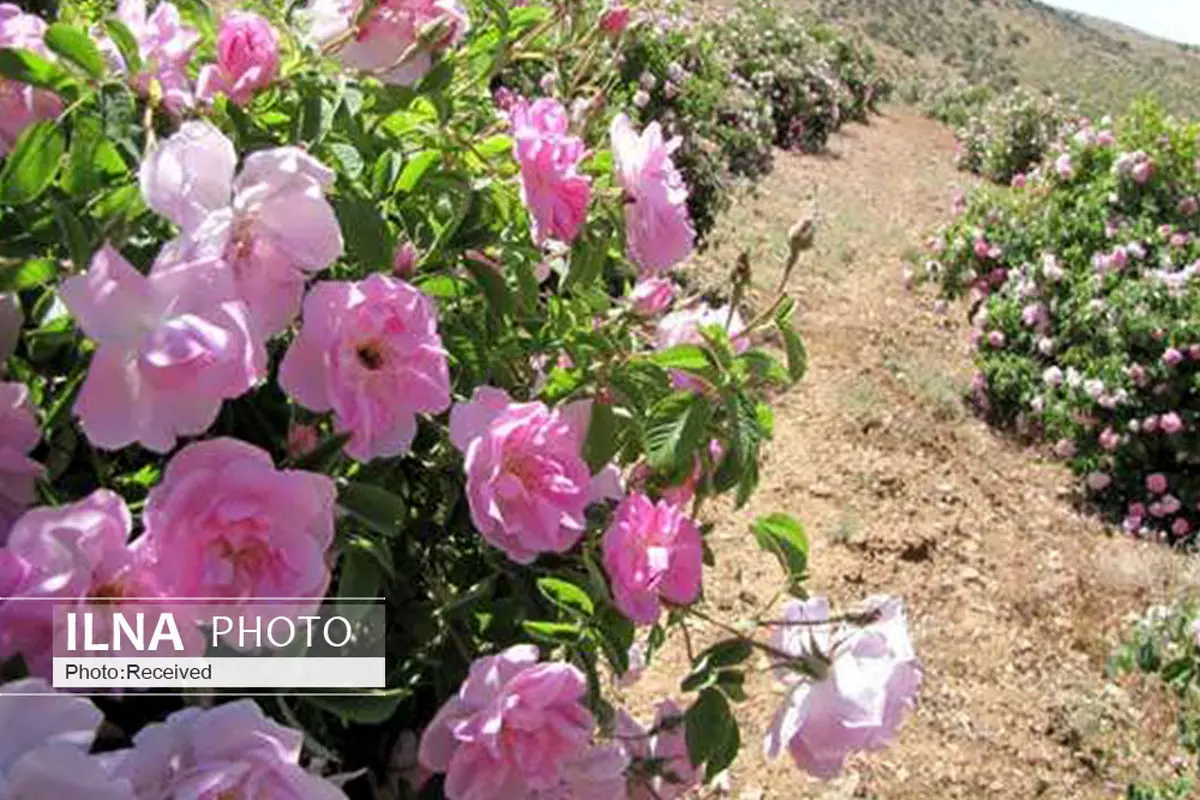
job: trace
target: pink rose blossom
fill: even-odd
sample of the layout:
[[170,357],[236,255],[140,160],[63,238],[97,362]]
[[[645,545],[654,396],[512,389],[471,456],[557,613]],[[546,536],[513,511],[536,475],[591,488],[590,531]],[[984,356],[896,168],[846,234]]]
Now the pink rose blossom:
[[196,94],[199,99],[210,102],[217,94],[224,94],[236,105],[246,105],[252,100],[255,93],[269,86],[275,79],[279,63],[279,38],[277,32],[266,19],[252,12],[236,11],[223,18],[217,39],[217,63],[202,67],[197,80]]
[[323,281],[313,286],[304,303],[304,327],[282,361],[278,383],[298,404],[315,412],[333,411],[336,428],[353,433],[344,450],[359,462],[408,453],[417,430],[417,414],[438,414],[450,407],[450,386],[446,352],[437,331],[436,307],[429,298],[404,281],[376,274],[359,283]]
[[0,728],[5,732],[3,746],[0,750],[0,791],[5,798],[36,800],[40,798],[87,798],[91,800],[134,800],[133,789],[127,781],[108,775],[102,758],[88,755],[97,730],[103,721],[103,715],[89,699],[55,692],[44,679],[27,678],[0,685]]
[[0,382],[0,545],[6,540],[9,529],[21,514],[36,498],[36,481],[43,474],[42,466],[27,456],[37,445],[41,438],[28,390],[24,384]]
[[995,349],[1000,349],[1004,347],[1006,343],[1006,338],[1003,332],[999,331],[990,331],[987,336],[988,344]]
[[1055,167],[1060,177],[1064,180],[1070,180],[1074,174],[1074,169],[1070,155],[1065,154],[1060,156],[1055,163]]
[[[25,128],[39,121],[55,118],[62,110],[62,103],[54,93],[6,78],[0,78],[0,158],[8,154]],[[9,48],[29,51],[44,58],[54,59],[43,41],[47,25],[39,16],[25,13],[16,4],[0,3],[0,48]]]
[[1164,515],[1171,515],[1176,513],[1182,508],[1182,504],[1180,500],[1172,495],[1166,494],[1161,499],[1159,503]]
[[477,388],[469,402],[455,404],[450,417],[450,442],[464,454],[468,500],[473,521],[483,538],[518,563],[532,563],[540,553],[569,551],[581,538],[586,527],[585,510],[601,493],[599,474],[594,480],[581,454],[590,422],[590,402],[580,401],[552,410],[540,402],[516,403],[502,390],[485,386]]
[[599,28],[608,34],[619,34],[627,28],[631,17],[631,9],[619,3],[607,4],[602,11],[599,20]]
[[326,555],[333,541],[336,492],[333,481],[324,475],[296,470],[277,470],[267,452],[237,440],[221,438],[195,443],[180,450],[167,465],[162,481],[149,493],[143,518],[145,533],[139,541],[156,574],[175,596],[226,598],[234,602],[265,597],[314,599],[323,597],[330,581],[330,567]]
[[1093,491],[1098,492],[1102,491],[1112,484],[1112,478],[1108,474],[1101,472],[1092,472],[1087,476],[1086,481],[1088,487]]
[[1064,438],[1057,441],[1053,448],[1054,454],[1060,458],[1067,459],[1074,457],[1076,453],[1076,447],[1072,441]]
[[661,598],[678,605],[689,605],[699,597],[702,578],[702,539],[698,525],[679,508],[665,501],[653,502],[643,494],[630,494],[621,501],[603,538],[602,547],[604,565],[610,579],[616,607],[635,623],[649,625],[656,622],[661,612]]
[[676,289],[674,283],[668,278],[663,277],[655,278],[651,277],[639,280],[631,290],[629,296],[631,306],[635,313],[644,317],[653,317],[666,311],[671,305],[675,299]]
[[419,763],[431,772],[446,773],[445,793],[448,800],[484,800],[528,797],[532,791],[557,789],[564,777],[564,767],[589,751],[595,721],[583,703],[587,690],[586,678],[576,667],[562,663],[538,663],[538,649],[531,645],[516,645],[496,655],[476,659],[459,691],[443,705],[420,738]]
[[15,351],[20,338],[24,317],[18,296],[14,293],[0,293],[0,373],[2,375],[5,363]]
[[687,795],[700,781],[700,771],[692,765],[688,752],[685,733],[684,714],[672,700],[666,699],[657,704],[653,726],[648,730],[622,710],[618,713],[614,734],[632,760],[647,765],[655,764],[659,767],[653,774],[642,777],[635,768],[635,777],[628,800],[677,800]]
[[1163,354],[1161,358],[1162,362],[1168,366],[1175,366],[1185,360],[1185,357],[1182,352],[1177,349],[1172,347],[1167,349]]
[[583,140],[568,133],[569,122],[565,108],[558,100],[543,98],[531,102],[520,100],[515,103],[509,113],[512,128],[514,156],[520,165],[521,198],[531,213],[533,239],[539,246],[550,238],[569,244],[574,241],[586,219],[591,196],[591,179],[578,173],[578,167],[587,150]]
[[[910,641],[902,603],[894,598],[875,596],[867,601],[868,608],[879,616],[867,626],[798,624],[777,627],[771,641],[775,648],[807,663],[822,679],[809,677],[787,663],[777,662],[776,673],[791,690],[767,734],[765,748],[768,758],[776,758],[786,747],[797,765],[810,774],[827,780],[840,774],[846,758],[852,751],[881,749],[890,742],[905,712],[912,706],[924,676]],[[817,597],[804,602],[793,600],[784,605],[783,619],[798,623],[816,623],[830,618],[827,600]]]
[[[14,524],[2,555],[7,574],[5,595],[10,598],[0,604],[0,653],[20,653],[32,674],[51,678],[56,620],[55,606],[74,607],[93,613],[99,631],[110,623],[100,618],[103,612],[128,603],[122,598],[140,598],[133,602],[135,612],[146,613],[145,599],[165,596],[160,583],[128,542],[132,528],[132,516],[121,497],[102,488],[80,501],[57,507],[40,507],[29,511]],[[203,638],[199,631],[180,624],[180,633],[188,638],[189,654],[198,655],[203,652]],[[103,641],[108,637],[99,632],[97,638]]]
[[1163,433],[1170,435],[1175,435],[1182,431],[1185,426],[1180,416],[1174,412],[1168,412],[1160,416],[1159,426]]
[[1163,494],[1168,489],[1168,479],[1161,473],[1154,473],[1146,477],[1146,489],[1153,494]]
[[1115,432],[1112,428],[1106,427],[1099,436],[1099,443],[1102,448],[1107,451],[1114,451],[1120,446],[1121,440],[1120,435]]
[[302,768],[298,763],[304,738],[302,731],[282,726],[265,716],[254,700],[242,699],[207,709],[193,706],[170,714],[163,723],[152,723],[134,735],[133,748],[112,754],[111,774],[132,783],[138,798],[270,798],[274,800],[345,800],[346,796],[339,788]]
[[289,458],[294,459],[300,459],[315,451],[319,443],[318,431],[314,426],[305,424],[295,424],[289,428],[286,447]]
[[1200,200],[1195,196],[1189,196],[1180,200],[1177,207],[1178,212],[1184,216],[1192,216],[1200,212]]
[[393,259],[393,272],[396,277],[403,279],[408,279],[415,273],[419,254],[414,244],[410,241],[403,241],[397,245]]
[[977,258],[984,259],[988,258],[991,248],[985,239],[976,239],[973,248],[975,254]]
[[235,179],[236,157],[232,142],[208,122],[193,120],[152,150],[140,168],[140,184],[148,206],[180,227],[182,236],[168,246],[185,255],[215,259],[229,267],[259,336],[268,337],[283,330],[300,310],[306,277],[329,266],[342,254],[343,244],[339,223],[324,193],[334,183],[334,173],[296,146],[256,151],[245,158],[242,170]]
[[659,123],[653,121],[639,137],[626,114],[619,114],[613,121],[610,132],[614,164],[619,182],[625,193],[625,215],[628,256],[645,272],[662,272],[685,260],[693,251],[695,235],[687,209],[688,189],[670,157],[683,141],[677,137],[665,143]]
[[64,281],[60,295],[85,333],[99,345],[74,408],[92,445],[114,451],[136,442],[160,454],[174,448],[178,436],[196,436],[206,431],[216,419],[223,400],[237,397],[249,390],[265,373],[265,351],[251,331],[246,306],[239,299],[230,273],[213,259],[179,260],[169,247],[164,249],[148,278],[138,272],[108,244],[93,257],[88,273]]
[[534,789],[529,796],[529,800],[627,800],[626,775],[630,760],[623,748],[615,744],[591,746],[581,755],[565,763],[558,784],[548,789]]
[[1142,420],[1141,428],[1144,433],[1153,433],[1158,430],[1159,421],[1158,417],[1154,415],[1150,415]]
[[374,74],[383,83],[412,86],[428,73],[437,54],[461,42],[469,28],[469,20],[465,8],[456,0],[381,0],[363,23],[355,27],[356,21],[365,6],[363,0],[312,0],[306,10],[311,22],[309,31],[312,39],[324,48],[332,48],[337,58],[347,67]]
[[1011,182],[1012,188],[1019,190],[1026,188],[1027,184],[1027,176],[1022,173],[1017,173],[1012,177]]
[[1134,164],[1130,173],[1134,181],[1139,184],[1145,184],[1153,177],[1155,166],[1153,160],[1147,157]]
[[1098,146],[1107,147],[1114,145],[1116,141],[1114,134],[1109,130],[1102,130],[1097,133],[1096,141]]
[[1187,519],[1181,517],[1174,520],[1171,529],[1173,534],[1177,536],[1185,536],[1191,532],[1191,525]]
[[[198,31],[184,24],[176,6],[169,2],[159,2],[153,13],[147,15],[146,0],[120,0],[116,16],[129,30],[137,43],[142,66],[141,73],[131,76],[132,85],[143,94],[150,94],[152,83],[157,83],[163,99],[163,105],[173,114],[178,115],[194,106],[194,98],[187,72],[187,67],[201,38]],[[109,46],[110,57],[115,57],[116,65],[122,70],[129,68],[121,62],[119,53],[114,46]]]

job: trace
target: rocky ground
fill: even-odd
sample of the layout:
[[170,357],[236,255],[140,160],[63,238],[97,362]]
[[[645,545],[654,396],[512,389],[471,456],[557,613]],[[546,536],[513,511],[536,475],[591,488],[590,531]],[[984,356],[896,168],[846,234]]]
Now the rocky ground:
[[[740,707],[745,749],[718,793],[745,800],[773,798],[1081,798],[1121,796],[1128,780],[1165,774],[1173,748],[1173,723],[1166,698],[1135,682],[1107,683],[1103,663],[1134,616],[1150,604],[1200,585],[1200,570],[1178,555],[1127,540],[1077,508],[1070,474],[1033,449],[997,435],[968,413],[960,399],[971,372],[964,308],[938,309],[932,296],[902,289],[900,271],[930,230],[949,216],[952,192],[967,179],[952,168],[953,140],[945,128],[906,111],[892,110],[867,126],[852,126],[819,158],[780,154],[776,171],[726,219],[717,241],[696,267],[701,282],[719,283],[742,250],[749,250],[761,301],[779,281],[788,228],[814,201],[820,218],[817,243],[791,278],[798,323],[810,351],[810,373],[776,408],[776,428],[762,487],[750,506],[740,511],[710,509],[718,564],[707,579],[705,610],[733,622],[757,613],[781,584],[777,565],[754,546],[747,524],[758,515],[785,510],[805,522],[812,544],[810,589],[847,604],[874,592],[904,596],[927,677],[921,701],[892,750],[853,760],[842,779],[826,785],[801,776],[786,760],[768,764],[761,754],[762,737],[780,697],[758,661],[748,681],[751,699]],[[685,673],[683,643],[674,641],[628,697],[635,709],[679,691],[672,677]],[[696,646],[721,637],[717,630],[699,626]]]

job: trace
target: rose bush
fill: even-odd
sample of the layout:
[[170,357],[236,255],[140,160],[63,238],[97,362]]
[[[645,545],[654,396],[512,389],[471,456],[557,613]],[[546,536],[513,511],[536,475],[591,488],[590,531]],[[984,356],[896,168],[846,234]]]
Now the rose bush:
[[[997,95],[971,109],[970,103],[987,95],[966,93],[961,95],[967,104],[964,118],[955,125],[956,147],[956,164],[960,168],[1001,184],[1022,183],[1026,178],[1025,173],[1042,161],[1054,143],[1065,134],[1064,128],[1076,120],[1070,109],[1055,98],[1036,95],[1017,87],[1011,91]],[[935,109],[935,113],[956,114],[952,107]]]
[[1200,127],[1172,120],[1156,107],[1144,104],[1110,127],[1079,121],[1052,148],[1045,161],[1017,189],[985,188],[973,195],[956,221],[931,241],[929,273],[949,296],[972,295],[979,373],[974,384],[975,400],[992,421],[1047,439],[1057,457],[1067,460],[1095,501],[1119,517],[1132,535],[1155,534],[1183,544],[1193,540],[1200,494],[1195,472],[1197,409],[1195,384],[1200,335],[1196,318],[1200,193]]
[[[239,8],[124,0],[117,8],[64,2],[59,22],[0,6],[0,21],[16,34],[0,52],[4,89],[38,110],[17,120],[0,175],[0,652],[7,675],[47,676],[52,619],[29,598],[100,611],[188,596],[219,597],[233,606],[263,598],[385,597],[389,689],[336,695],[286,694],[261,707],[249,699],[105,697],[105,741],[93,741],[102,716],[87,700],[49,693],[35,676],[0,688],[0,795],[70,796],[81,781],[102,798],[275,797],[617,798],[679,795],[728,768],[741,744],[735,713],[750,653],[765,652],[791,689],[780,740],[801,768],[828,777],[850,753],[884,745],[920,682],[899,601],[877,599],[851,616],[788,619],[813,635],[771,642],[763,632],[735,630],[704,652],[648,730],[611,704],[610,679],[631,680],[670,638],[699,616],[709,550],[705,504],[726,492],[741,507],[757,488],[762,447],[772,437],[771,397],[804,376],[805,356],[786,293],[754,317],[680,298],[671,277],[696,248],[684,143],[622,102],[614,46],[631,24],[620,7],[409,0],[314,0],[290,16],[266,2]],[[775,514],[754,522],[753,538],[782,565],[781,591],[803,597],[809,546],[797,521]],[[529,63],[554,64],[556,96],[509,96]],[[768,336],[783,343],[784,359],[762,346]],[[838,731],[815,751],[812,731]]]

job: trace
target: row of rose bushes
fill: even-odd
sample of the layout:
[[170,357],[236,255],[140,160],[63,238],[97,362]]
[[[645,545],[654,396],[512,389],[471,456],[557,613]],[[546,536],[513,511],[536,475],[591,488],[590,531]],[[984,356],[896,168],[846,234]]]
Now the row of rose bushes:
[[1153,606],[1133,624],[1125,640],[1109,659],[1107,670],[1110,678],[1119,679],[1126,676],[1139,674],[1169,690],[1175,705],[1175,741],[1187,757],[1173,756],[1160,775],[1129,784],[1126,794],[1127,800],[1183,800],[1194,795],[1197,785],[1197,773],[1200,768],[1200,618],[1194,598],[1182,598],[1171,604]]
[[971,295],[979,371],[973,388],[979,405],[993,421],[1052,441],[1054,453],[1073,467],[1099,505],[1120,515],[1130,533],[1162,535],[1176,542],[1191,542],[1198,523],[1200,418],[1200,322],[1195,313],[1200,294],[1195,277],[1200,268],[1200,126],[1171,119],[1153,104],[1144,104],[1112,126],[1079,120],[1069,135],[1055,143],[1045,163],[1014,179],[1012,189],[984,186],[961,204],[958,218],[932,240],[926,271],[948,296]]
[[[771,396],[803,377],[805,358],[786,294],[749,321],[736,308],[682,296],[674,279],[697,245],[688,180],[675,161],[684,143],[625,103],[619,64],[648,22],[623,5],[316,0],[289,13],[266,1],[237,8],[122,0],[118,5],[63,2],[55,21],[0,4],[0,600],[0,655],[9,683],[0,688],[0,784],[6,797],[224,797],[675,798],[728,769],[742,745],[733,704],[744,700],[744,662],[759,652],[789,689],[766,744],[815,776],[835,776],[850,753],[887,745],[922,678],[899,600],[874,596],[860,612],[839,616],[803,590],[809,550],[801,525],[779,513],[754,522],[753,539],[781,564],[780,601],[758,611],[772,633],[734,628],[697,609],[712,556],[701,512],[719,494],[745,505],[758,485],[761,449],[772,434]],[[94,701],[48,691],[56,606],[109,615],[136,597],[139,609],[183,597],[221,598],[233,610],[260,598],[385,598],[389,689],[330,696],[285,695],[261,707],[250,699],[107,697]],[[695,656],[678,694],[646,726],[612,704],[611,678],[630,682],[668,640],[703,620],[728,636]],[[768,335],[784,343],[785,362],[759,345]]]

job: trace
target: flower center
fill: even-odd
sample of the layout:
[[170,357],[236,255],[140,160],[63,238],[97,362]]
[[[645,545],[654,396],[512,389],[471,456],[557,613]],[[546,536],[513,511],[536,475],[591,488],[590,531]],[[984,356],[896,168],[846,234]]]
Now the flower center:
[[127,595],[127,589],[120,581],[112,580],[95,587],[89,596],[89,600],[94,604],[99,605],[112,605],[119,604]]
[[357,347],[355,353],[360,364],[369,371],[378,371],[384,366],[385,360],[384,352],[382,346],[377,342],[366,342]]

